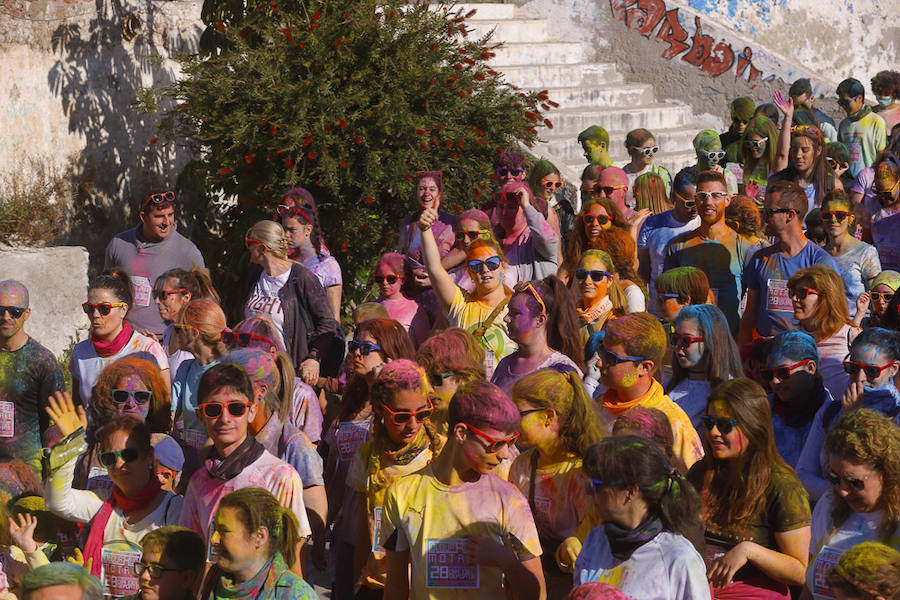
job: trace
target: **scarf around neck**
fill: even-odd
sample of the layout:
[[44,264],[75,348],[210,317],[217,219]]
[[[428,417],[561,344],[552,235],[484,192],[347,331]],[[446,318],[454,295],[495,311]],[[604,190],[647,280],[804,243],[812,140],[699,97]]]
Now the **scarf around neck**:
[[609,545],[611,553],[617,560],[623,561],[628,560],[633,553],[643,545],[651,541],[664,530],[663,523],[657,514],[653,513],[634,529],[628,530],[610,521],[606,522],[603,526]]
[[607,296],[592,307],[586,308],[581,308],[580,306],[576,306],[577,313],[582,324],[589,324],[600,319],[600,317],[612,310],[612,303],[608,296]]
[[265,450],[264,446],[260,443],[248,432],[246,437],[239,447],[224,459],[219,458],[218,453],[214,448],[209,458],[205,462],[205,467],[209,475],[214,478],[224,480],[231,480],[242,472],[260,457]]
[[280,553],[276,553],[274,557],[251,579],[241,584],[234,584],[230,578],[216,566],[211,569],[214,575],[214,587],[212,596],[206,595],[200,596],[204,598],[223,599],[243,599],[247,600],[259,598],[270,598],[280,577],[288,568]]
[[123,325],[121,330],[113,340],[107,341],[91,337],[91,342],[97,354],[101,357],[107,357],[115,355],[122,350],[131,338],[133,333],[133,329],[127,321],[123,321]]
[[105,529],[116,507],[123,511],[133,511],[144,507],[157,497],[161,484],[155,474],[151,474],[148,483],[141,491],[134,495],[126,495],[118,486],[114,486],[110,498],[106,500],[98,512],[91,521],[89,534],[84,547],[84,560],[92,559],[91,574],[99,578],[101,574],[102,564],[102,552],[104,541]]
[[643,395],[631,401],[626,402],[622,402],[616,389],[612,388],[608,389],[602,396],[603,407],[607,410],[614,416],[618,416],[634,406],[640,405],[644,405],[649,402],[653,406],[657,404],[666,395],[661,384],[654,378],[648,391]]

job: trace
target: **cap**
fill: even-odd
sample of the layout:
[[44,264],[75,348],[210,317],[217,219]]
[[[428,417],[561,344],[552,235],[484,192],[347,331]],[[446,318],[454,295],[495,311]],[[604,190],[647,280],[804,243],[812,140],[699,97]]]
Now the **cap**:
[[792,83],[789,92],[790,97],[795,98],[805,94],[812,94],[812,87],[809,79],[805,78],[801,78]]
[[176,471],[181,471],[185,460],[183,451],[177,442],[170,436],[163,434],[154,434],[153,439],[154,458],[162,465]]
[[707,150],[713,146],[717,149],[721,149],[721,143],[718,132],[711,130],[702,130],[697,134],[693,140],[694,151]]
[[731,116],[742,121],[747,122],[752,118],[755,112],[755,103],[750,97],[740,97],[732,101],[731,106]]

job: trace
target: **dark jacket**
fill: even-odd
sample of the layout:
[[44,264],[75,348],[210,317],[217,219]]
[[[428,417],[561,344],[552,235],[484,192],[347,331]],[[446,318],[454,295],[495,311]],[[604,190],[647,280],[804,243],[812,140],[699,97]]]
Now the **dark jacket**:
[[[336,376],[344,355],[344,336],[339,324],[334,318],[332,308],[328,300],[325,290],[316,276],[304,266],[293,262],[288,280],[279,292],[284,317],[283,330],[287,351],[296,369],[306,358],[313,358],[319,361],[322,376]],[[248,299],[263,270],[260,265],[251,265],[245,284],[244,295]]]

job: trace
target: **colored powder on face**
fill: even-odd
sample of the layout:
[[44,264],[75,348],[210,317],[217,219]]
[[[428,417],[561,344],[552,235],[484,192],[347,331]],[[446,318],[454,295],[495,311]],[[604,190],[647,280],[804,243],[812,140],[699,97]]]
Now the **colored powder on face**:
[[703,130],[697,134],[693,141],[694,150],[698,152],[702,150],[708,151],[716,151],[721,150],[721,142],[718,133],[712,130]]
[[624,376],[621,380],[622,387],[629,388],[636,384],[638,377],[637,373],[634,371]]
[[15,305],[20,307],[27,308],[29,305],[29,296],[27,288],[20,282],[11,279],[9,280],[0,281],[0,295],[10,297],[15,300]]

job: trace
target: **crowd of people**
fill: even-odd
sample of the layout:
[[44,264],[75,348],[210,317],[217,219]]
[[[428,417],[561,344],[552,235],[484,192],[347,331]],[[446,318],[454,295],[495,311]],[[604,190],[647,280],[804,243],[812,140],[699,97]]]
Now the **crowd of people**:
[[370,301],[348,308],[342,300],[342,268],[328,250],[314,197],[302,186],[284,191],[275,212],[246,231],[243,321],[229,324],[202,254],[175,228],[176,194],[164,190],[140,200],[140,222],[108,243],[103,272],[91,280],[83,306],[91,337],[74,345],[68,364],[70,388],[56,357],[28,334],[29,290],[17,280],[0,284],[0,597],[34,599],[313,599],[312,572],[329,579],[333,600],[407,599],[899,599],[900,595],[900,159],[900,73],[884,71],[871,81],[879,106],[868,107],[861,82],[848,78],[836,90],[845,117],[837,123],[813,106],[812,87],[802,79],[760,106],[746,96],[732,101],[729,131],[701,130],[693,140],[698,162],[673,174],[654,161],[662,146],[646,128],[629,132],[623,141],[631,159],[622,169],[609,160],[610,135],[598,124],[578,136],[588,162],[579,182],[566,182],[552,162],[505,151],[490,166],[498,191],[478,208],[450,215],[441,171],[418,171],[411,213],[399,223],[399,246],[373,261]]

